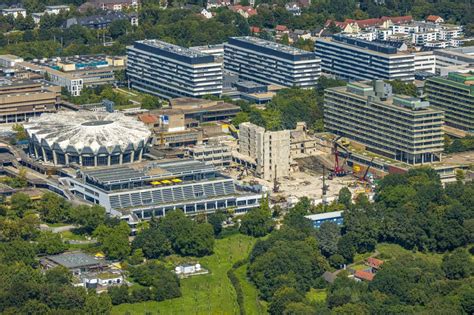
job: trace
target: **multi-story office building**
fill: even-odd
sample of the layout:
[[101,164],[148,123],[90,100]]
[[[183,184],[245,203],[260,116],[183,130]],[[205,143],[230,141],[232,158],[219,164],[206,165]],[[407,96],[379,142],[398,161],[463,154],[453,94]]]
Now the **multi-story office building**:
[[314,87],[320,75],[320,59],[316,57],[313,53],[292,47],[254,37],[247,36],[245,37],[231,37],[225,45],[224,50],[224,69],[239,75],[241,78],[266,84],[270,84],[290,87],[294,86],[303,87]]
[[339,78],[351,81],[368,80],[378,79],[391,80],[414,81],[415,59],[413,54],[397,50],[397,48],[380,42],[371,42],[338,34],[330,38],[318,38],[315,43],[315,54],[321,58],[321,67],[323,72],[332,74]]
[[80,177],[68,179],[72,192],[90,202],[99,204],[105,208],[107,212],[113,215],[124,216],[134,214],[140,219],[149,219],[153,216],[164,216],[170,210],[181,209],[188,215],[193,215],[201,213],[212,213],[219,209],[234,208],[236,213],[242,213],[259,206],[263,191],[257,191],[255,187],[249,187],[240,185],[231,178],[220,173],[211,165],[192,160],[174,160],[166,162],[151,162],[112,167],[87,169],[80,170]]
[[29,118],[38,116],[45,112],[55,112],[60,93],[60,87],[49,85],[44,82],[30,81],[19,81],[0,84],[0,123],[10,123],[26,121]]
[[101,55],[88,55],[35,60],[28,62],[19,57],[12,55],[0,55],[0,66],[5,67],[18,68],[31,72],[47,76],[49,81],[62,87],[65,87],[72,96],[79,96],[84,86],[92,87],[105,84],[111,84],[115,82],[115,78],[114,71],[124,69],[126,60],[122,57],[116,57]]
[[418,52],[414,53],[414,62],[415,72],[424,72],[435,73],[436,62],[436,58],[432,51],[420,51],[422,52]]
[[446,124],[455,128],[474,133],[474,73],[449,73],[447,77],[433,77],[428,79],[425,86],[428,99],[432,105],[437,107],[445,111],[446,120]]
[[182,97],[200,97],[204,95],[220,95],[222,92],[222,62],[218,62],[214,56],[190,49],[181,47],[157,40],[143,40],[135,42],[133,46],[127,47],[127,73],[132,87],[138,90],[148,93],[167,98]]
[[254,172],[256,176],[266,180],[271,180],[289,175],[290,169],[290,130],[274,131],[266,131],[265,128],[247,122],[239,125],[239,152],[234,153],[234,160],[238,163],[243,165]]
[[439,75],[443,73],[443,69],[448,67],[457,66],[461,66],[474,65],[474,46],[469,47],[464,47],[448,49],[443,49],[435,50],[434,54],[436,58],[436,74]]
[[381,81],[376,81],[374,86],[363,83],[355,82],[343,87],[328,88],[325,92],[324,114],[326,130],[353,140],[365,146],[367,150],[410,164],[428,163],[440,160],[444,145],[444,134],[443,129],[444,111],[430,107],[428,102],[424,102],[410,96],[391,95],[391,86]]
[[187,147],[187,155],[191,158],[205,163],[209,163],[217,167],[222,167],[229,166],[232,160],[231,148],[224,144],[215,143],[211,144],[194,146]]

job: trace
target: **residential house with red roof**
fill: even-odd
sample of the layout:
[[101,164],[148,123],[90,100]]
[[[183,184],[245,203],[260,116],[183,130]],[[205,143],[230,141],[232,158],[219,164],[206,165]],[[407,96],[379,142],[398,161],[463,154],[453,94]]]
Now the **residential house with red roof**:
[[375,274],[368,271],[362,270],[356,270],[354,274],[354,278],[358,281],[373,281]]
[[257,15],[257,10],[250,6],[234,5],[235,6],[231,6],[228,8],[234,12],[238,13],[245,18],[248,18],[252,16]]
[[435,15],[430,15],[426,18],[426,22],[437,23],[435,24],[440,24],[445,22],[443,18],[439,16]]
[[340,28],[346,33],[358,33],[361,29],[365,29],[380,26],[386,28],[393,24],[397,25],[402,24],[411,23],[413,20],[412,16],[389,17],[384,16],[380,18],[374,18],[361,20],[347,19],[343,22],[330,20],[326,21],[326,28],[333,23]]
[[384,262],[385,261],[376,258],[370,257],[366,259],[366,265],[372,268],[372,271],[376,271],[380,269]]
[[261,29],[259,27],[255,26],[251,26],[250,28],[250,32],[253,34],[259,34],[261,33]]

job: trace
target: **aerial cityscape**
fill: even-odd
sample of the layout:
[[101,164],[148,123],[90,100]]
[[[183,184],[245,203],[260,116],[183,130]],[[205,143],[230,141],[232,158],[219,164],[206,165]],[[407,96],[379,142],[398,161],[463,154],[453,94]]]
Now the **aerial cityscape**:
[[5,0],[0,3],[0,314],[196,315],[427,314],[474,314],[474,2],[451,0],[154,0]]

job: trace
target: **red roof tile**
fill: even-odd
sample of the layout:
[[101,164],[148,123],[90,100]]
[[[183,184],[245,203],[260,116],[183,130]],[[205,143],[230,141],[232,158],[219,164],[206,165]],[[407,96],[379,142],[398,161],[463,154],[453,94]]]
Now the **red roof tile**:
[[255,26],[251,26],[250,28],[250,32],[253,33],[259,33],[261,32],[260,28]]
[[158,120],[158,119],[155,115],[147,114],[140,114],[142,115],[138,115],[138,119],[144,123],[147,124],[153,124],[157,122]]
[[370,257],[368,258],[367,259],[367,265],[374,268],[379,269],[380,267],[384,262],[385,261],[376,258]]
[[426,19],[426,21],[433,22],[435,22],[439,19],[443,19],[439,16],[435,15],[429,15]]
[[382,19],[387,18],[387,19],[392,21],[392,23],[396,24],[400,24],[412,22],[413,21],[413,17],[411,16],[399,16],[397,17],[382,17]]
[[357,270],[354,275],[357,278],[362,280],[371,281],[373,280],[375,275],[372,273],[367,271],[361,270]]
[[288,30],[287,26],[283,25],[278,25],[275,27],[276,31],[286,31]]
[[390,17],[385,16],[381,18],[374,18],[361,20],[347,19],[343,22],[328,20],[326,22],[326,27],[330,25],[330,24],[334,22],[336,26],[340,27],[341,28],[345,28],[348,24],[353,23],[357,23],[359,27],[364,28],[371,27],[382,24],[386,21],[390,20],[392,23],[397,24],[410,23],[408,22],[414,21],[413,20],[412,16],[408,16]]

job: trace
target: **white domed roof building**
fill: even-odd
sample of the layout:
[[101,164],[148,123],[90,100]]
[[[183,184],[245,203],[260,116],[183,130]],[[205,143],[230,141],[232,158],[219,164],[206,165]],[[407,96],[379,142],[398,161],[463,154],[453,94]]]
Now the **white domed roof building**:
[[44,161],[58,165],[68,165],[73,163],[84,166],[98,166],[117,165],[141,161],[146,145],[149,140],[151,133],[145,125],[134,118],[118,113],[96,112],[81,111],[75,112],[70,111],[51,114],[45,114],[31,120],[24,125],[30,141],[30,154]]

